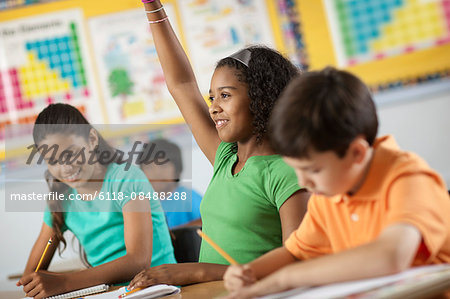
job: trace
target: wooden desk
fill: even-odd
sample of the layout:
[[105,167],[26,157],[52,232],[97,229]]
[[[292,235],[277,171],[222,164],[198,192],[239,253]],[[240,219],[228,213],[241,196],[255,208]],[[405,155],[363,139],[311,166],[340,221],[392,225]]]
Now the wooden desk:
[[[180,294],[163,297],[163,299],[207,299],[216,298],[227,294],[222,281],[212,281],[214,282],[201,283],[183,287],[182,288]],[[408,298],[421,299],[425,298],[442,299],[450,299],[450,292],[446,293],[447,297],[444,293],[446,289],[450,291],[450,278],[440,280],[426,288],[422,287],[418,285],[417,288],[413,288],[401,291],[389,297],[397,299]],[[24,297],[24,293],[20,291],[6,292],[0,291],[0,299],[18,299]],[[375,297],[385,298],[382,293]]]
[[[183,287],[182,286],[181,293],[175,295],[163,297],[165,299],[208,299],[226,295],[228,293],[225,289],[222,281],[212,281],[214,282],[201,283]],[[24,297],[25,295],[22,291],[18,289],[18,291],[0,291],[0,299],[19,299]]]
[[223,281],[214,281],[210,282],[195,284],[188,286],[182,287],[180,294],[164,297],[164,299],[209,299],[218,297],[226,295],[228,293],[224,287]]
[[21,291],[0,291],[0,299],[19,299],[24,297],[26,295]]

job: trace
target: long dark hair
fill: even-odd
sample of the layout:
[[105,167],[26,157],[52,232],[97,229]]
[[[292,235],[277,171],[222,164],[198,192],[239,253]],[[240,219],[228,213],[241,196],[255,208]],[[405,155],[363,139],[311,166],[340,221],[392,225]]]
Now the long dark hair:
[[[67,104],[58,103],[49,105],[38,115],[33,128],[33,137],[36,148],[48,135],[55,134],[74,135],[83,137],[87,142],[90,132],[93,127],[86,119],[77,108]],[[64,244],[63,251],[67,244],[62,232],[62,228],[64,224],[64,213],[61,202],[57,200],[48,201],[48,205],[52,216],[52,228],[57,239]],[[45,176],[50,192],[66,194],[69,188],[69,186],[56,179],[47,169]],[[100,153],[107,152],[114,156],[116,150],[108,144],[98,132],[98,145],[95,151],[97,158]],[[110,160],[105,166],[112,162],[120,163],[121,161]],[[103,163],[100,158],[99,163]]]

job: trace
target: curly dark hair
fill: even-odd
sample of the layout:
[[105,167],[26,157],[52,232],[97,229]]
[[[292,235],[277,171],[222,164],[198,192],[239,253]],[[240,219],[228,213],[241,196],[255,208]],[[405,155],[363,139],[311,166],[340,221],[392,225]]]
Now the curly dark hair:
[[268,122],[274,105],[281,93],[290,81],[295,77],[300,74],[300,69],[298,68],[277,51],[264,46],[254,45],[246,48],[251,52],[251,57],[247,67],[242,63],[235,59],[228,57],[222,59],[216,64],[216,69],[226,66],[235,69],[238,80],[248,85],[248,95],[251,101],[249,108],[253,118],[253,134],[256,135],[256,140],[259,144],[265,138],[268,128]]

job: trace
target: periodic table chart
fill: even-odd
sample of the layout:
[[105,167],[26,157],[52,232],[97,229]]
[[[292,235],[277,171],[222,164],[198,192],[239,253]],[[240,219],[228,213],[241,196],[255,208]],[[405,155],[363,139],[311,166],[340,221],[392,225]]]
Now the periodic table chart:
[[338,65],[344,67],[377,60],[392,56],[399,55],[450,43],[450,0],[324,0]]
[[[0,48],[5,49],[0,55],[0,124],[2,128],[9,123],[24,124],[32,123],[39,112],[50,103],[63,102],[72,104],[88,115],[92,122],[102,123],[102,114],[94,111],[101,111],[91,69],[91,62],[86,47],[82,11],[77,9],[72,9],[8,22],[0,23]],[[9,130],[1,130],[2,134],[21,135]],[[4,139],[5,135],[1,135],[0,141]]]

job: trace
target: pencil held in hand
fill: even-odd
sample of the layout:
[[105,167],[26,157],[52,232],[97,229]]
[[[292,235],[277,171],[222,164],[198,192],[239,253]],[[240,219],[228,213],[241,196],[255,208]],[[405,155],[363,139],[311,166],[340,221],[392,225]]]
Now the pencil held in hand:
[[44,250],[37,266],[35,270],[35,272],[39,272],[37,271],[39,270],[43,260],[49,247],[52,243],[52,239],[51,237],[48,241],[48,242]]
[[221,248],[214,242],[203,232],[199,229],[197,229],[197,233],[208,243],[224,258],[232,265],[238,265],[238,263]]

